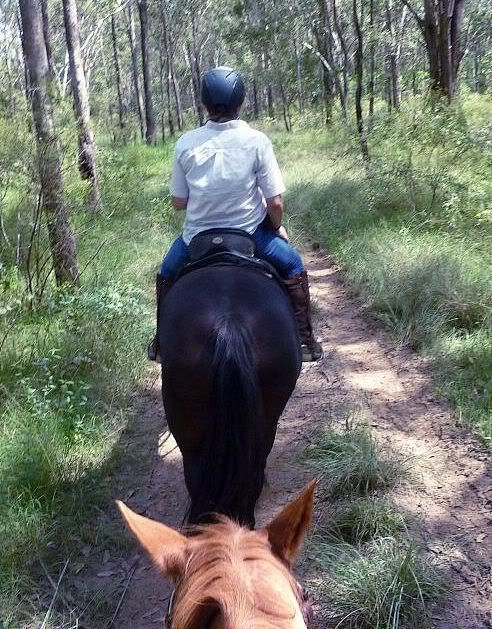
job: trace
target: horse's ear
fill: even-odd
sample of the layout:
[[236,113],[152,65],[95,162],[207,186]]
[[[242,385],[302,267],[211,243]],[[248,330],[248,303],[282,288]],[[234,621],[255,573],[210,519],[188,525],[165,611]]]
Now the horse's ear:
[[266,530],[272,550],[278,557],[290,565],[295,558],[304,540],[307,530],[311,524],[312,518],[313,496],[317,481],[313,480],[305,487],[303,491],[295,500],[290,503],[267,525]]
[[164,575],[175,581],[179,578],[184,570],[186,562],[186,554],[187,538],[171,528],[134,512],[121,501],[115,501],[128,527],[139,542],[147,552],[153,562]]

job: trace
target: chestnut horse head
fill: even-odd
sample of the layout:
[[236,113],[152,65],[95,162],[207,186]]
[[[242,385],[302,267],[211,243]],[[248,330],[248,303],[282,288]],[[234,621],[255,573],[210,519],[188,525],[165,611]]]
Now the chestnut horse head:
[[302,629],[307,627],[309,613],[305,609],[301,588],[290,572],[290,568],[301,546],[312,518],[312,506],[315,481],[308,485],[300,496],[288,505],[263,529],[251,531],[222,516],[217,523],[195,528],[192,537],[186,537],[173,529],[137,514],[120,502],[118,506],[128,526],[163,575],[173,581],[176,588],[168,620],[169,629]]

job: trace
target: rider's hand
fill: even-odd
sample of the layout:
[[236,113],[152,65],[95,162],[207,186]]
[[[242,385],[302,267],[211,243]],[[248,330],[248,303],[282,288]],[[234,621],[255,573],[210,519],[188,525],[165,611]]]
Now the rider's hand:
[[277,231],[277,235],[279,236],[287,242],[289,242],[289,237],[288,233],[286,229],[282,224]]

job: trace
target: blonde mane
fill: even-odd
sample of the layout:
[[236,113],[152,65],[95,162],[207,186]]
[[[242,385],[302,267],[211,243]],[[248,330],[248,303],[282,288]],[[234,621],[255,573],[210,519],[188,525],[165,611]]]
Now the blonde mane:
[[210,622],[220,612],[226,629],[278,629],[284,629],[305,626],[301,616],[298,586],[286,566],[273,555],[265,533],[246,529],[223,517],[219,523],[211,526],[195,529],[196,537],[191,538],[186,568],[177,589],[172,622],[172,629],[192,629],[205,626],[204,621]]

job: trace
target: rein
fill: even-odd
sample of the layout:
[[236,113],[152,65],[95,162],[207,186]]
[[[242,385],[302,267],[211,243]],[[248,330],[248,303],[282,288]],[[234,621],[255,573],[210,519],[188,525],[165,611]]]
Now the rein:
[[176,591],[176,587],[172,592],[169,598],[167,611],[165,617],[165,625],[166,629],[172,629],[172,622],[174,606]]

